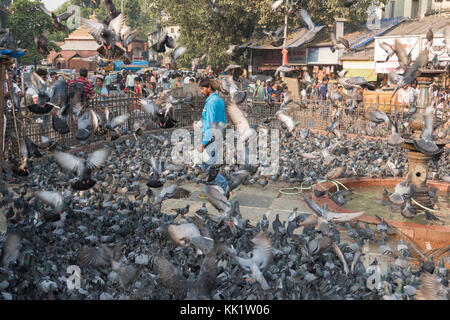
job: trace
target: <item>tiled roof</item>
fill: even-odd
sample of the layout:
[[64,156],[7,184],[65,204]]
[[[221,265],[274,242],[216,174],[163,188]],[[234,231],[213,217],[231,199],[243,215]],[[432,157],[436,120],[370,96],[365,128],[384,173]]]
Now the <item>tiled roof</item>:
[[395,36],[418,35],[425,35],[431,27],[435,36],[439,34],[443,34],[443,30],[446,25],[450,23],[450,16],[448,13],[440,16],[436,15],[424,17],[423,19],[411,19],[406,21],[397,27],[383,34],[383,36]]
[[93,36],[88,32],[91,30],[82,26],[80,28],[74,31],[70,34],[69,34],[68,38],[65,38],[65,40],[69,39],[70,40],[94,40]]

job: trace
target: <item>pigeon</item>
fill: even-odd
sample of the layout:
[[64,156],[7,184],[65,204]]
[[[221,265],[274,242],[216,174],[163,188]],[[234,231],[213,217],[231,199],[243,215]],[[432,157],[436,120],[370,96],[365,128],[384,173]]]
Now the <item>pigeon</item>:
[[30,77],[30,81],[31,82],[27,83],[28,88],[26,92],[27,97],[27,101],[33,100],[31,98],[37,96],[37,102],[27,105],[27,108],[33,113],[43,115],[41,114],[46,114],[50,112],[53,108],[58,107],[50,102],[50,95],[49,97],[50,90],[46,86],[45,82],[37,73],[33,72]]
[[420,277],[421,286],[417,289],[414,298],[417,300],[449,300],[450,291],[441,284],[436,275],[432,274],[428,272],[423,272]]
[[415,62],[410,66],[406,67],[405,73],[401,76],[399,76],[400,80],[397,82],[396,86],[392,95],[393,98],[395,94],[396,94],[398,90],[406,85],[413,83],[417,77],[421,74],[420,68],[427,64],[428,60],[429,50],[425,48],[419,55]]
[[282,66],[278,67],[275,73],[275,77],[281,72],[286,73],[291,72],[295,69],[286,65],[280,65]]
[[186,53],[187,47],[185,46],[181,46],[183,47],[178,47],[174,50],[172,51],[171,56],[172,65],[176,67],[176,61]]
[[106,119],[105,128],[111,131],[115,131],[118,132],[118,131],[117,127],[123,124],[129,119],[130,115],[128,114],[122,114],[113,118],[111,116],[108,108],[106,106],[105,108],[105,115]]
[[159,255],[154,260],[154,264],[158,272],[159,277],[164,286],[169,289],[176,299],[180,299],[187,298],[191,300],[204,299],[211,299],[211,293],[216,287],[217,266],[215,257],[211,255],[205,257],[200,268],[200,273],[197,279],[185,279],[181,271],[163,256]]
[[292,134],[292,133],[295,129],[299,123],[294,121],[293,118],[286,114],[286,113],[284,110],[280,109],[281,110],[277,111],[275,115],[279,121],[281,121],[287,128],[289,133]]
[[419,150],[425,154],[431,156],[441,151],[439,149],[433,140],[433,132],[434,114],[434,110],[433,106],[430,106],[425,109],[424,115],[425,127],[420,138],[421,139],[414,140],[414,144]]
[[315,203],[315,202],[304,195],[302,195],[303,198],[307,203],[310,208],[319,215],[319,224],[323,219],[327,222],[345,222],[353,220],[363,215],[364,213],[365,212],[351,213],[337,213],[329,211],[327,205],[326,205],[322,208]]
[[382,40],[379,44],[380,47],[386,52],[387,56],[386,60],[384,61],[387,62],[395,53],[394,49],[390,46],[390,45],[383,41]]
[[428,42],[428,45],[431,46],[433,44],[434,34],[431,27],[430,29],[429,27],[429,29],[426,34],[426,38]]
[[82,25],[89,29],[90,29],[90,33],[101,47],[98,48],[97,51],[102,57],[108,60],[112,60],[121,59],[125,53],[125,50],[116,45],[116,43],[120,38],[121,32],[126,20],[126,16],[121,12],[116,18],[112,19],[109,25],[99,22],[82,18]]
[[164,186],[157,198],[156,200],[156,204],[159,204],[163,202],[163,200],[171,198],[175,199],[179,199],[186,198],[190,196],[190,192],[174,184],[175,185],[168,186]]
[[334,32],[330,32],[330,35],[332,43],[331,51],[334,53],[337,50],[335,49],[341,50],[339,49],[351,50],[351,48],[349,42],[345,38],[341,38],[337,39],[335,34]]
[[219,14],[220,12],[220,11],[216,5],[216,0],[207,0],[210,6],[215,14]]
[[92,170],[100,167],[104,164],[108,157],[110,152],[110,148],[104,148],[95,151],[89,155],[89,157],[85,160],[64,152],[55,151],[53,155],[59,165],[63,168],[68,171],[74,172],[78,178],[72,185],[73,189],[81,191],[91,189],[95,185],[96,181],[92,179],[91,174],[92,174]]
[[404,70],[406,70],[408,66],[409,62],[408,54],[403,46],[400,42],[401,41],[396,40],[394,46],[394,51],[398,58],[400,66],[398,67]]
[[34,42],[36,46],[36,52],[41,55],[46,57],[47,56],[51,53],[50,52],[48,48],[48,41],[46,32],[44,32],[44,33],[36,35],[34,38]]
[[276,31],[269,31],[263,30],[263,33],[272,38],[271,46],[278,47],[282,45],[284,40],[284,38],[280,38],[280,34],[284,31],[285,27],[285,25],[281,25]]
[[271,288],[270,287],[263,275],[261,270],[262,270],[268,267],[272,259],[272,244],[269,238],[262,234],[257,234],[252,240],[254,247],[252,251],[248,254],[249,258],[242,258],[234,254],[233,253],[233,258],[237,261],[242,268],[248,272],[251,272],[253,278],[257,280],[263,290],[267,290]]
[[6,238],[3,246],[1,258],[1,262],[3,266],[8,267],[12,263],[16,262],[19,256],[22,245],[22,233],[19,231],[11,231]]
[[203,60],[207,57],[207,54],[206,54],[202,55],[202,56],[198,58],[194,58],[192,61],[192,69],[190,69],[194,72],[196,72],[198,68],[198,67]]
[[396,185],[394,193],[393,193],[388,197],[392,204],[401,205],[405,202],[405,199],[409,198],[413,195],[414,191],[414,186],[413,184],[407,185],[408,181],[406,180],[405,180]]
[[256,133],[255,129],[251,128],[247,119],[243,112],[238,106],[235,102],[231,101],[226,108],[229,116],[234,126],[236,132],[244,142],[248,139],[252,139],[256,137]]
[[283,4],[284,0],[278,0],[274,2],[271,7],[274,12],[277,13],[278,8]]
[[310,42],[313,41],[316,36],[325,26],[316,26],[309,15],[309,14],[306,10],[302,8],[300,11],[300,16],[296,15],[305,26],[306,26],[308,30],[304,37],[303,45]]
[[53,26],[59,31],[64,31],[68,28],[66,26],[62,24],[63,21],[67,21],[75,12],[74,10],[72,11],[63,13],[59,15],[57,15],[53,12],[49,12],[46,8],[43,2],[39,4],[39,9],[51,17]]
[[158,39],[156,42],[152,47],[153,50],[159,53],[162,53],[166,52],[167,48],[171,49],[175,49],[176,44],[174,39],[168,35],[167,31],[160,34]]

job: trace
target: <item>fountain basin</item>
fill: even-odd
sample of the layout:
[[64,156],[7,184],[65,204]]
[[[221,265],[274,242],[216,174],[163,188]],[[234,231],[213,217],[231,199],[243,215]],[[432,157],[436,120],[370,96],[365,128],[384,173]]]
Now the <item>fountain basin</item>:
[[[450,225],[427,225],[418,223],[403,221],[399,221],[395,219],[386,219],[386,221],[401,231],[425,253],[440,248],[444,248],[450,246]],[[379,187],[381,191],[380,198],[382,197],[382,188],[385,187],[391,189],[405,178],[376,179],[372,178],[351,178],[338,180],[349,189],[354,189],[363,190],[367,188]],[[320,198],[315,197],[313,193],[313,200],[320,205],[327,203],[329,209],[335,212],[350,213],[356,211],[345,208],[339,206],[326,195]],[[439,193],[448,199],[450,194],[450,184],[448,183],[427,180],[427,185],[430,189],[436,187]],[[379,219],[373,215],[364,214],[359,218],[354,220],[373,225],[380,223]],[[336,191],[336,187],[333,183],[329,182],[321,185],[331,192]],[[440,209],[450,216],[450,208],[447,203]],[[316,186],[316,189],[320,190],[320,186]]]

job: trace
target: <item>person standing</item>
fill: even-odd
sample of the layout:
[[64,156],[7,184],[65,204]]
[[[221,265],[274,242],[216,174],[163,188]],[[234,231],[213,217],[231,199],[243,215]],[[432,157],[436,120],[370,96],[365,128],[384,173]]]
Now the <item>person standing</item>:
[[126,81],[125,85],[127,89],[127,91],[133,92],[134,90],[134,86],[135,74],[134,76],[131,70],[130,71],[129,69],[128,74],[126,78]]
[[328,78],[326,77],[324,77],[322,83],[319,88],[319,99],[321,100],[325,100],[327,99],[328,85]]
[[69,89],[73,86],[75,82],[81,85],[82,85],[84,95],[89,98],[94,98],[94,93],[92,84],[90,82],[87,77],[88,75],[88,70],[84,68],[83,68],[81,69],[80,70],[80,76],[74,80],[71,80],[69,84]]
[[102,75],[98,75],[96,79],[96,84],[94,88],[95,98],[98,99],[105,100],[108,96],[109,98],[109,93]]
[[[214,138],[211,131],[211,126],[213,125],[226,124],[225,109],[225,104],[211,84],[210,79],[203,79],[200,83],[200,88],[202,93],[206,98],[206,102],[202,114],[202,143],[197,150],[201,153],[205,150],[208,145],[214,142]],[[201,164],[204,171],[208,170],[209,176],[208,180],[210,184],[214,184],[218,185],[223,189],[225,194],[229,198],[231,193],[229,189],[229,184],[226,178],[219,173],[219,170],[212,167],[217,161],[215,151],[211,151],[209,155],[210,157],[209,162]],[[208,185],[206,185],[205,190],[208,191]]]
[[105,85],[108,91],[110,92],[112,90],[111,83],[111,77],[110,73],[107,73],[105,77]]
[[258,79],[257,86],[257,87],[254,93],[253,97],[257,99],[258,100],[263,100],[265,96],[266,92],[265,92],[266,90],[265,85],[265,81],[260,82],[260,85]]

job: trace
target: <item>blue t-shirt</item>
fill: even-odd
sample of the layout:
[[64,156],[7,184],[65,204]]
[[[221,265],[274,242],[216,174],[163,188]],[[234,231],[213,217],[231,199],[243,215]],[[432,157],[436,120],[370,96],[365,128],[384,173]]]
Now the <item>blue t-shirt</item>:
[[206,103],[202,113],[202,131],[203,137],[202,144],[205,145],[211,140],[212,134],[210,129],[213,122],[217,123],[221,122],[226,123],[225,110],[225,104],[223,100],[219,96],[216,92],[215,92],[206,99]]

